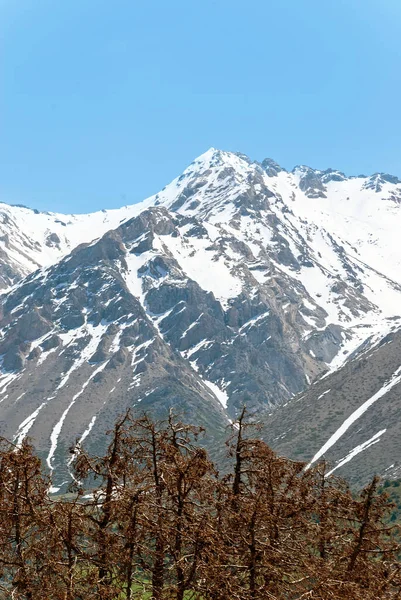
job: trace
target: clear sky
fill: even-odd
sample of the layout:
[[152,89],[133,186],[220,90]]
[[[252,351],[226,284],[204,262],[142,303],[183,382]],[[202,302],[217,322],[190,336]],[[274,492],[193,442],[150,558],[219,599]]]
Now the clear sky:
[[318,168],[336,167],[350,174],[384,171],[401,176],[401,1],[395,0],[0,0],[0,201],[21,203],[44,210],[82,212],[134,203],[158,191],[210,146],[246,153],[257,161],[270,156],[287,168],[303,163]]

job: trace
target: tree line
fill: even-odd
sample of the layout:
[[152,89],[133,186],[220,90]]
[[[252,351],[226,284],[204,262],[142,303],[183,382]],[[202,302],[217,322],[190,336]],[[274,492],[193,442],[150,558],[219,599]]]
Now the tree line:
[[230,467],[220,474],[201,444],[202,429],[183,423],[171,413],[165,422],[156,422],[146,415],[135,419],[128,411],[109,433],[109,445],[103,456],[93,456],[80,446],[72,449],[71,470],[74,482],[68,495],[57,497],[49,495],[50,480],[28,439],[17,447],[3,439],[0,448],[0,598],[16,600],[151,600],[369,600],[401,598],[401,578],[397,527],[388,518],[392,509],[385,494],[378,493],[379,480],[375,477],[359,495],[352,493],[345,481],[333,476],[327,477],[328,468],[323,462],[305,471],[305,464],[277,456],[258,436],[258,431],[248,424],[244,410],[226,442]]

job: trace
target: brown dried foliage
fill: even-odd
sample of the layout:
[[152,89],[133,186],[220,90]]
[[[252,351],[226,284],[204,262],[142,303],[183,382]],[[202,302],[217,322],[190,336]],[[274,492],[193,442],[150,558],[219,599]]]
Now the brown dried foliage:
[[345,482],[335,477],[328,477],[325,463],[305,471],[305,464],[279,457],[257,437],[257,432],[247,423],[244,409],[227,443],[232,465],[232,473],[220,475],[199,442],[200,429],[180,422],[172,413],[166,422],[156,423],[147,416],[134,420],[128,411],[109,432],[110,443],[104,456],[92,456],[80,447],[74,448],[72,465],[74,481],[68,497],[51,497],[48,492],[50,483],[28,440],[18,447],[2,439],[0,450],[0,598],[22,600],[146,599],[161,600],[369,600],[401,598],[401,577],[394,525],[390,528],[387,517],[391,509],[387,496],[378,493],[378,478],[374,479],[358,496],[352,494]]

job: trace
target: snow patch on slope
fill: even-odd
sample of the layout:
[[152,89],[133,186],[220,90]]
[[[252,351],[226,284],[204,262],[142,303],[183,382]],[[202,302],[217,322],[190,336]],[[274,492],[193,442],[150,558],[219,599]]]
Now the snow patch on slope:
[[401,365],[395,372],[387,383],[370,398],[366,401],[351,414],[335,432],[319,450],[305,468],[307,470],[328,451],[365,412],[378,400],[386,394],[396,385],[401,382]]
[[357,455],[380,441],[381,437],[388,429],[383,429],[374,435],[368,440],[361,444],[357,446],[347,454],[347,456],[340,460],[336,466],[327,473],[326,477],[328,477],[334,473],[334,472],[345,464],[351,461]]

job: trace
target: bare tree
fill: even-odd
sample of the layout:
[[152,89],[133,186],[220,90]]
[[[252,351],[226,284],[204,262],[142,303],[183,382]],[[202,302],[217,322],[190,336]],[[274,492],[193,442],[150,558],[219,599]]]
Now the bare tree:
[[40,461],[34,454],[33,449],[28,440],[24,440],[19,448],[4,440],[1,440],[0,461],[0,563],[2,571],[2,586],[4,591],[14,598],[25,598],[29,600],[35,600],[40,597],[43,590],[42,583],[48,567],[47,559],[43,543],[45,532],[45,525],[41,518],[41,510],[48,501],[48,495],[49,479],[42,474]]
[[203,430],[183,423],[171,413],[165,422],[155,422],[147,415],[135,420],[128,411],[109,432],[110,442],[103,456],[92,456],[82,448],[75,448],[73,465],[75,482],[68,497],[49,498],[50,479],[42,473],[41,464],[27,440],[19,447],[0,439],[0,599],[15,600],[112,600],[122,599],[183,600],[392,600],[401,599],[400,545],[396,527],[389,524],[390,505],[387,496],[379,491],[377,477],[357,496],[342,479],[330,476],[324,462],[305,471],[305,465],[276,455],[257,435],[257,429],[251,427],[244,409],[228,442],[232,471],[220,476],[198,439]]

